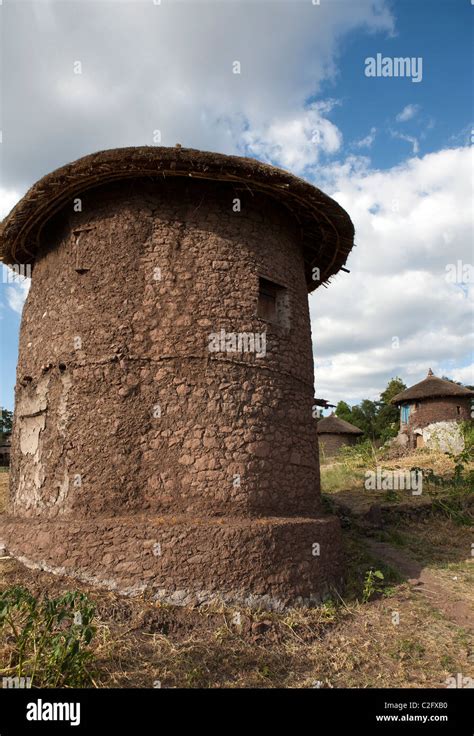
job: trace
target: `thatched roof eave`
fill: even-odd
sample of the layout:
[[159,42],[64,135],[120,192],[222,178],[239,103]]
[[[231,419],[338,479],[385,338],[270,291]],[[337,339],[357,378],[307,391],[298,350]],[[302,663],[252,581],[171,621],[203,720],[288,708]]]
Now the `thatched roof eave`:
[[354,425],[340,418],[333,414],[318,421],[317,426],[317,431],[318,435],[323,434],[337,434],[360,435],[364,434],[362,430]]
[[[97,186],[122,179],[144,177],[183,177],[243,184],[250,190],[262,192],[275,199],[290,212],[299,225],[308,291],[312,291],[322,284],[326,285],[330,278],[343,267],[353,246],[354,228],[348,215],[342,207],[316,187],[286,171],[252,159],[177,147],[169,148],[151,146],[105,150],[86,156],[51,172],[35,183],[0,225],[0,259],[7,264],[34,264],[41,247],[41,232],[48,221],[81,194]],[[313,280],[314,267],[320,268],[320,280]]]
[[420,401],[438,398],[465,398],[474,397],[474,391],[467,388],[435,376],[430,372],[426,378],[413,386],[408,388],[394,396],[391,400],[392,404],[398,405],[415,401]]

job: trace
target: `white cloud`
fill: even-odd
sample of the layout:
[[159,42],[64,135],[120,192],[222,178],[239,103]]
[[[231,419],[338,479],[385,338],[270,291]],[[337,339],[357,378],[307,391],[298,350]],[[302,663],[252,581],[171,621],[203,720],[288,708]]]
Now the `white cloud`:
[[[2,58],[5,71],[3,83],[3,173],[5,186],[22,189],[56,167],[90,152],[117,146],[153,144],[153,130],[161,130],[163,145],[183,145],[235,154],[242,150],[242,133],[246,131],[251,150],[278,156],[280,138],[290,143],[285,162],[302,170],[318,156],[308,142],[308,129],[316,123],[321,137],[320,149],[329,152],[339,149],[341,133],[328,119],[325,108],[308,108],[307,102],[320,96],[322,84],[337,79],[337,58],[341,38],[357,29],[363,33],[392,32],[393,20],[385,0],[312,4],[295,0],[283,2],[167,2],[85,3],[73,0],[63,3],[42,1],[31,11],[29,3],[10,3],[4,22]],[[73,74],[76,60],[82,63],[82,74]],[[233,64],[238,59],[242,73],[233,74]],[[36,111],[32,126],[30,110]]]
[[322,154],[334,154],[340,149],[342,141],[342,134],[336,126],[322,115],[322,110],[328,111],[327,105],[314,104],[299,116],[283,120],[278,120],[258,129],[251,129],[245,132],[242,136],[249,154],[268,162],[275,163],[298,174],[304,173],[306,169],[316,166]]
[[419,143],[418,139],[413,136],[408,135],[400,133],[401,132],[390,130],[391,134],[393,138],[396,138],[400,140],[406,141],[412,145],[412,153],[416,155],[419,153]]
[[474,283],[456,284],[447,279],[447,266],[460,260],[466,264],[472,263],[471,184],[471,149],[448,149],[411,160],[385,172],[371,170],[366,159],[352,158],[341,165],[336,163],[325,175],[332,177],[332,194],[350,214],[355,224],[357,245],[348,262],[350,274],[339,273],[327,290],[320,289],[310,299],[313,326],[317,394],[334,401],[344,397],[354,401],[364,398],[376,398],[392,376],[399,375],[409,384],[422,380],[430,366],[439,375],[446,374],[462,381],[466,371],[455,366],[469,361],[473,338],[473,307]]
[[460,368],[454,368],[449,371],[449,377],[464,384],[470,385],[474,385],[474,363],[470,364]]
[[0,188],[0,220],[4,218],[11,210],[14,206],[19,200],[21,195],[16,191],[10,189],[6,189]]
[[364,138],[360,139],[354,143],[354,146],[358,148],[371,148],[375,139],[376,135],[376,128],[372,127],[369,133]]
[[397,122],[406,122],[412,119],[417,115],[421,108],[419,104],[407,104],[403,109],[396,117]]
[[7,303],[12,310],[21,315],[24,303],[28,294],[31,282],[31,279],[19,279],[5,288]]

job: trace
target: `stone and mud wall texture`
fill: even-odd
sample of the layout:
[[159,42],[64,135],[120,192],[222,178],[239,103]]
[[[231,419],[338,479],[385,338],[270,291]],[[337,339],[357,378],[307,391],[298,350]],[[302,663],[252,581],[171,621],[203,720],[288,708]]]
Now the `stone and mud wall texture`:
[[352,446],[356,444],[358,439],[358,435],[348,434],[326,433],[322,433],[318,435],[319,445],[322,454],[327,457],[335,456],[343,446]]
[[408,435],[410,447],[416,447],[416,437],[415,430],[420,429],[437,422],[456,422],[469,421],[471,418],[471,397],[453,396],[449,397],[433,398],[428,398],[411,403],[408,424],[400,423],[400,431]]
[[[268,607],[319,600],[342,574],[338,521],[321,513],[316,423],[312,417],[313,366],[307,290],[297,224],[282,206],[262,194],[242,191],[229,184],[199,181],[134,179],[96,188],[82,194],[82,212],[62,211],[45,227],[21,326],[11,473],[11,514],[0,526],[0,538],[26,562],[126,591],[153,588],[160,599],[181,603],[213,598],[263,603]],[[271,323],[257,316],[261,278],[278,284],[278,311]],[[233,209],[236,196],[242,201],[240,213]]]

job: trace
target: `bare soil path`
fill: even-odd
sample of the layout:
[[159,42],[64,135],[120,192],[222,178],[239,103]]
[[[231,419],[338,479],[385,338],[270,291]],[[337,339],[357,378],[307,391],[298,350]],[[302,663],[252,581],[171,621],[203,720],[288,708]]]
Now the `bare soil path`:
[[426,597],[434,608],[438,609],[449,619],[466,629],[474,631],[474,611],[472,605],[457,594],[444,583],[437,579],[435,572],[428,569],[419,562],[388,543],[367,539],[367,544],[375,556],[397,570],[406,577],[413,591]]

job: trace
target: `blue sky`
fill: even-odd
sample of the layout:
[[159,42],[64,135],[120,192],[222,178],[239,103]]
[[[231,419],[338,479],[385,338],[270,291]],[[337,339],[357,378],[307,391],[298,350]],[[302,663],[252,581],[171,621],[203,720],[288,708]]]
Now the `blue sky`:
[[[355,222],[357,247],[349,259],[350,274],[338,274],[329,290],[319,289],[310,299],[316,370],[316,393],[334,402],[376,398],[391,376],[400,374],[408,384],[421,380],[429,369],[472,384],[472,282],[451,282],[445,275],[453,263],[472,264],[472,198],[470,133],[473,126],[471,49],[474,9],[469,0],[352,1],[324,0],[316,7],[306,0],[193,2],[168,1],[157,7],[148,2],[114,2],[83,2],[5,3],[0,7],[3,51],[0,210],[3,217],[34,181],[54,168],[92,151],[118,146],[151,144],[154,129],[162,130],[162,142],[253,156],[289,169],[315,183],[337,199],[347,210]],[[0,321],[2,351],[0,397],[1,405],[12,409],[20,310],[26,291],[24,286],[1,284]],[[365,75],[365,58],[377,56],[423,58],[423,78],[418,84],[407,78],[370,78]],[[73,61],[80,59],[84,70],[80,76],[72,74]],[[241,60],[241,75],[232,74],[232,61]]]
[[[334,87],[329,83],[326,92],[344,98],[345,104],[336,110],[333,119],[344,131],[349,142],[351,133],[356,140],[364,137],[370,124],[385,132],[386,136],[378,136],[371,150],[372,165],[382,168],[392,167],[406,158],[407,143],[398,139],[386,140],[390,130],[402,127],[394,125],[395,116],[408,104],[420,105],[420,114],[404,125],[403,132],[419,138],[421,129],[425,137],[420,142],[420,152],[424,153],[437,150],[451,144],[453,136],[461,136],[466,143],[472,120],[472,78],[473,8],[469,1],[435,0],[405,0],[390,4],[395,21],[394,35],[382,33],[370,36],[359,31],[353,33],[341,43],[340,73]],[[361,61],[368,56],[375,56],[378,51],[385,56],[423,57],[423,78],[421,83],[414,83],[404,78],[393,79],[369,78],[360,73]]]

